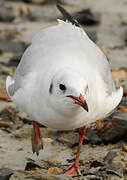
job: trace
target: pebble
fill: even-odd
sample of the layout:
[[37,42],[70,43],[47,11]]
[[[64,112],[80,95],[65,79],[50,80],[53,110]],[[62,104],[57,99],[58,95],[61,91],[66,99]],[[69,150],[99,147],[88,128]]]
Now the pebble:
[[97,144],[95,145],[100,144],[102,143],[102,139],[91,129],[87,129],[86,135],[84,136],[88,139],[85,139],[84,138],[84,142],[85,144],[87,140],[89,141],[88,142],[92,144]]
[[96,168],[97,167],[103,167],[105,165],[101,162],[96,160],[92,162],[90,166],[90,169],[92,167]]
[[41,169],[41,167],[33,162],[27,162],[26,167],[25,165],[25,170],[29,171],[39,169]]
[[125,119],[113,118],[114,119],[109,119],[109,121],[106,120],[105,123],[104,127],[101,132],[100,130],[98,134],[101,139],[104,143],[113,142],[111,143],[118,142],[121,138],[121,140],[125,140],[126,139],[127,125],[127,121]]
[[22,53],[15,53],[17,54],[13,54],[13,55],[7,63],[3,63],[5,62],[1,63],[7,66],[10,67],[14,66],[17,67],[21,59],[22,55]]
[[29,45],[23,42],[18,42],[10,40],[6,40],[1,42],[0,43],[0,50],[3,52],[8,52],[19,53],[23,53],[28,46]]
[[6,168],[0,168],[0,180],[9,180],[14,171],[12,169]]
[[0,21],[3,22],[11,22],[15,19],[15,15],[13,13],[12,8],[8,7],[0,7]]
[[113,159],[117,156],[117,153],[113,151],[109,151],[105,157],[104,158],[104,162],[108,162],[111,163]]
[[115,170],[114,171],[114,167],[113,169],[108,169],[106,170],[107,174],[115,175],[119,177],[120,178],[122,178],[122,175]]
[[122,151],[127,152],[127,146],[125,146],[127,145],[123,146]]
[[52,167],[48,169],[47,174],[60,174],[59,169],[56,167]]

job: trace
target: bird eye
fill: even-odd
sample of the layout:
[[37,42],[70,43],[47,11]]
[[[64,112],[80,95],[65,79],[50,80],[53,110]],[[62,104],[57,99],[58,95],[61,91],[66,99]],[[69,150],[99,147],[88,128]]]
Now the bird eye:
[[60,90],[65,91],[66,90],[66,86],[62,84],[59,84],[59,86]]

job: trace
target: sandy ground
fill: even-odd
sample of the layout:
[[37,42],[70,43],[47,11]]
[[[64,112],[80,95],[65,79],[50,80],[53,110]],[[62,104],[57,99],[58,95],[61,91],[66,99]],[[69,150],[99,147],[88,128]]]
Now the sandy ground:
[[[80,169],[85,174],[79,177],[66,177],[62,175],[54,175],[47,170],[51,167],[57,167],[57,172],[61,171],[72,164],[74,156],[75,155],[77,146],[74,146],[78,139],[78,132],[59,132],[46,128],[40,128],[43,135],[44,146],[44,150],[40,151],[39,157],[32,153],[31,146],[31,133],[32,125],[19,122],[27,116],[24,113],[18,112],[15,117],[20,117],[18,124],[12,123],[10,128],[0,128],[0,168],[9,168],[14,170],[14,174],[10,177],[10,180],[41,179],[48,180],[63,179],[94,179],[99,180],[103,179],[108,180],[127,179],[127,152],[121,150],[125,146],[127,141],[121,140],[114,144],[110,143],[105,146],[103,142],[99,145],[93,145],[90,143],[83,144],[80,160]],[[63,6],[71,13],[74,13],[81,10],[89,8],[99,21],[99,25],[83,26],[84,29],[96,31],[98,45],[105,53],[108,58],[112,70],[115,71],[121,68],[127,68],[127,0],[77,0],[73,0]],[[13,7],[16,18],[12,23],[0,22],[0,31],[11,30],[17,29],[15,30],[21,33],[16,37],[19,41],[30,43],[34,35],[41,29],[57,23],[56,19],[62,17],[53,3],[39,5],[31,3],[27,5],[20,1],[16,2],[11,0],[6,2],[5,1],[5,6],[9,6]],[[0,81],[3,86],[5,83],[6,74],[13,74],[15,67],[3,67],[6,72],[4,75],[0,75]],[[10,52],[5,52],[0,55],[0,62],[7,63],[14,53]],[[0,101],[0,111],[7,107],[12,107],[17,110],[16,105],[11,102]],[[41,168],[36,168],[32,171],[23,171],[29,161],[36,164]],[[31,11],[37,16],[39,20],[33,21],[28,20],[27,15],[27,11]],[[109,152],[117,153],[115,157],[108,160],[104,160]],[[97,161],[103,164],[96,167],[91,167],[92,162],[96,161]],[[17,12],[23,7],[25,16],[20,16]],[[127,83],[125,80],[123,83],[125,87],[127,87]],[[111,166],[116,168],[111,171]],[[102,168],[101,174],[100,172],[98,168]],[[85,175],[86,171],[89,175]],[[105,171],[103,167],[107,169]],[[9,118],[8,113],[7,116]]]

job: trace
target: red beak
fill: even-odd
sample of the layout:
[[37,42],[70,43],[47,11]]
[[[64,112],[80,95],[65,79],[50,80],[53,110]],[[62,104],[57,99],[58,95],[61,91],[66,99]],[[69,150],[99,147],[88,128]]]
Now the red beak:
[[70,97],[75,103],[76,104],[77,104],[83,108],[88,112],[88,106],[83,95],[81,93],[79,97],[72,96],[70,95],[66,97]]

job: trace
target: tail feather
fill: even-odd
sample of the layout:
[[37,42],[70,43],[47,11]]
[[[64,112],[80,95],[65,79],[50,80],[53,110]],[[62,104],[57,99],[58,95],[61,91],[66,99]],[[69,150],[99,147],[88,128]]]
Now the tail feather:
[[62,14],[64,16],[65,20],[67,20],[76,26],[80,27],[80,25],[77,20],[72,17],[59,3],[59,2],[58,0],[56,5],[59,10]]

